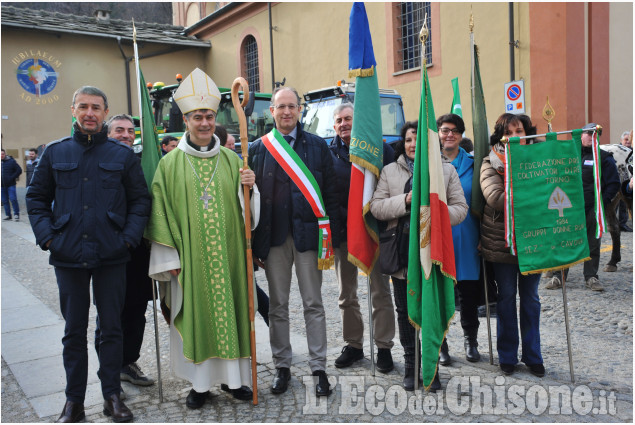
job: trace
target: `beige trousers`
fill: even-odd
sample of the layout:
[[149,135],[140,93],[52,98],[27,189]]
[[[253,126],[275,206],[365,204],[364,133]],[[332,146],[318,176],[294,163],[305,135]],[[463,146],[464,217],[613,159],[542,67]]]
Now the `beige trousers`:
[[270,301],[269,317],[270,323],[270,342],[275,368],[290,367],[292,359],[292,349],[290,341],[289,316],[289,299],[292,274],[292,266],[295,266],[298,284],[303,304],[304,317],[309,353],[309,364],[312,371],[326,370],[327,339],[326,334],[326,321],[321,292],[322,280],[322,271],[317,269],[317,251],[298,252],[294,245],[293,238],[289,235],[282,245],[271,248],[265,263],[265,272],[268,282]]
[[[335,252],[335,268],[340,289],[339,306],[341,313],[343,328],[343,338],[346,344],[359,349],[363,348],[364,325],[357,294],[358,284],[358,268],[348,261],[347,243],[343,243]],[[374,336],[376,347],[391,349],[394,344],[393,339],[395,335],[395,316],[389,280],[389,276],[382,275],[377,265],[370,274],[370,287],[372,299],[372,315]]]

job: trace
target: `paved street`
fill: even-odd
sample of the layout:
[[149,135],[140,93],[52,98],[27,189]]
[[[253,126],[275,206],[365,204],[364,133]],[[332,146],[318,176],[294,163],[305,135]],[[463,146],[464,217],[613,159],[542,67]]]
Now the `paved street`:
[[[269,387],[275,371],[271,357],[267,328],[260,316],[256,315],[259,405],[236,400],[218,388],[212,390],[213,396],[201,410],[190,410],[184,405],[190,384],[171,375],[168,354],[168,327],[159,316],[159,334],[163,380],[163,403],[159,402],[158,385],[143,388],[123,383],[128,405],[135,415],[135,422],[554,422],[633,422],[633,268],[632,233],[622,233],[622,260],[616,273],[601,272],[610,255],[610,235],[603,237],[600,278],[606,292],[592,292],[584,287],[581,264],[572,268],[567,285],[569,316],[575,383],[571,383],[567,350],[562,292],[542,289],[547,279],[541,281],[541,344],[547,375],[541,379],[534,377],[523,364],[518,364],[515,375],[502,377],[494,345],[494,365],[488,363],[487,321],[482,317],[479,332],[481,362],[469,363],[465,360],[459,313],[454,316],[448,338],[453,365],[439,368],[444,392],[434,396],[423,395],[419,398],[402,390],[403,353],[397,337],[392,351],[396,369],[388,374],[371,375],[367,328],[364,351],[366,358],[347,369],[336,369],[333,364],[342,347],[340,314],[337,306],[338,288],[333,269],[324,273],[323,295],[328,325],[328,373],[333,383],[337,382],[334,393],[327,400],[315,401],[311,381],[301,302],[296,285],[292,285],[290,309],[294,361],[289,391],[281,395],[270,394]],[[1,421],[6,422],[53,422],[63,407],[65,379],[61,354],[64,323],[60,313],[54,270],[48,263],[48,254],[36,246],[24,210],[21,222],[2,222],[1,232],[2,326],[2,394]],[[92,307],[88,346],[90,370],[86,403],[87,422],[111,422],[102,414],[100,385],[96,374],[97,362],[93,347],[94,311]],[[139,365],[146,374],[157,378],[153,315],[150,302],[147,312],[146,334]],[[360,304],[367,319],[366,277],[360,274]],[[268,292],[265,274],[261,270],[255,274],[260,285]],[[491,332],[495,342],[496,319],[492,317]]]

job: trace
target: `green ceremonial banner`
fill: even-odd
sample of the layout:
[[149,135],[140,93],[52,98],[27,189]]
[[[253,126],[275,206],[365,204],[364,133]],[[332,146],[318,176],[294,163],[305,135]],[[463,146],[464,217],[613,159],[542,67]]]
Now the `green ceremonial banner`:
[[517,138],[511,138],[508,146],[510,160],[513,214],[515,235],[520,271],[524,274],[536,273],[568,267],[588,259],[589,255],[581,171],[581,130],[574,130],[573,140],[556,140],[556,133],[548,133],[546,142],[529,145],[520,145]]
[[141,162],[142,167],[149,191],[151,192],[151,186],[156,169],[161,158],[161,150],[153,115],[151,103],[143,75],[139,68],[139,75],[140,115],[140,121],[142,144],[143,148]]
[[477,46],[475,44],[473,50],[474,64],[472,86],[472,112],[474,155],[474,172],[472,186],[471,212],[480,218],[484,209],[485,203],[480,184],[480,171],[483,159],[490,152],[489,139],[489,131],[486,114],[484,95],[483,88],[481,80]]
[[351,161],[373,172],[378,178],[383,166],[383,153],[382,126],[379,94],[377,77],[376,72],[369,76],[356,78],[356,87],[355,110],[352,131],[351,129],[350,151]]

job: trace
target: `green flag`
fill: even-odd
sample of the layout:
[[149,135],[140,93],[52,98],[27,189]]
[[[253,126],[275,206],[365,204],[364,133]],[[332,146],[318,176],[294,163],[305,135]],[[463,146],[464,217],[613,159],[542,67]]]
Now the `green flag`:
[[370,212],[370,202],[383,165],[383,149],[380,101],[375,59],[367,14],[363,3],[355,2],[352,7],[350,17],[349,42],[349,77],[356,79],[356,87],[354,116],[351,134],[350,149],[351,173],[347,220],[348,238],[348,260],[370,275],[378,256],[378,231],[376,221]]
[[517,251],[520,271],[524,274],[560,269],[588,260],[589,256],[581,172],[581,130],[574,130],[573,140],[557,140],[556,133],[548,133],[546,142],[529,145],[520,145],[517,138],[511,138],[507,150],[507,168],[511,173],[511,179],[506,187],[507,211],[511,208],[513,233],[509,232],[511,247]]
[[412,192],[407,283],[408,297],[408,312],[410,321],[416,329],[421,331],[421,364],[424,388],[429,388],[437,371],[439,351],[455,309],[454,296],[454,287],[456,276],[453,242],[444,181],[438,133],[428,78],[425,67],[423,67],[422,97],[421,99],[412,185]]
[[472,192],[471,209],[473,214],[481,218],[485,203],[480,184],[480,171],[482,163],[484,157],[488,155],[490,150],[489,143],[489,132],[486,114],[485,103],[482,84],[480,74],[477,45],[473,45],[473,59],[472,82],[471,89],[472,93],[472,112],[474,155],[474,170],[472,186]]
[[144,77],[139,68],[139,85],[140,107],[139,115],[140,119],[141,136],[143,149],[141,163],[144,174],[149,190],[151,190],[151,185],[158,163],[161,158],[161,151],[153,115],[151,104]]
[[453,94],[453,98],[451,112],[452,113],[463,117],[459,89],[458,76],[452,80]]

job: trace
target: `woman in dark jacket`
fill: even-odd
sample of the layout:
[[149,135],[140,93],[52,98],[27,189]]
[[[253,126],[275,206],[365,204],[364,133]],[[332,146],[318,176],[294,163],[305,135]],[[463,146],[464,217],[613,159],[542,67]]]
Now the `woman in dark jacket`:
[[505,240],[504,206],[505,202],[504,173],[505,160],[504,153],[504,146],[501,142],[502,137],[518,137],[536,134],[536,128],[532,126],[531,119],[525,115],[506,114],[499,116],[490,139],[491,151],[483,160],[480,175],[480,184],[486,202],[481,225],[481,238],[482,254],[485,259],[493,263],[494,276],[498,286],[497,315],[497,346],[500,368],[508,376],[514,372],[517,361],[519,342],[518,321],[516,311],[516,292],[520,297],[520,336],[522,340],[522,352],[521,361],[526,364],[532,374],[539,377],[544,376],[545,370],[541,354],[539,326],[541,307],[538,294],[538,286],[541,274],[522,275],[519,269],[517,256],[511,254]]

